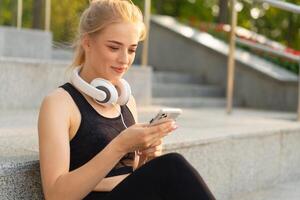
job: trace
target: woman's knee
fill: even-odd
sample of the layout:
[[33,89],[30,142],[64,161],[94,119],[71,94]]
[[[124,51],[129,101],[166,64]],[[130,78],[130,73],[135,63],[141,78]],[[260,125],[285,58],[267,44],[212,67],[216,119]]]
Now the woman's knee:
[[173,153],[168,153],[163,155],[159,157],[162,163],[164,163],[166,165],[182,165],[187,163],[187,161],[184,157],[184,156],[176,152],[171,152]]
[[178,180],[179,174],[185,173],[183,174],[187,173],[186,172],[191,170],[191,166],[188,161],[184,158],[184,156],[178,153],[174,152],[171,153],[165,154],[161,156],[156,159],[156,164],[152,163],[154,164],[156,169],[155,171],[159,173],[161,177],[167,177],[168,180],[173,180],[174,177],[177,177]]

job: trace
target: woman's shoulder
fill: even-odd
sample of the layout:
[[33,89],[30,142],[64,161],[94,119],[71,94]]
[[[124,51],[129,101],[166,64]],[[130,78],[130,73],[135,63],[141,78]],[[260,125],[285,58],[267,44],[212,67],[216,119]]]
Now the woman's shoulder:
[[48,108],[57,110],[58,112],[61,111],[70,111],[70,110],[72,103],[72,99],[68,92],[66,91],[62,88],[56,88],[48,93],[44,98],[42,101],[41,108],[46,107]]
[[49,92],[44,98],[44,100],[51,101],[57,101],[63,103],[64,103],[71,100],[70,96],[68,92],[62,88],[58,87],[60,88],[57,88]]
[[47,138],[49,135],[53,135],[53,132],[61,133],[61,132],[69,129],[71,120],[72,112],[69,97],[68,99],[67,93],[62,90],[64,89],[59,88],[55,89],[47,94],[44,98],[41,104],[39,112],[38,123],[39,135],[43,136]]

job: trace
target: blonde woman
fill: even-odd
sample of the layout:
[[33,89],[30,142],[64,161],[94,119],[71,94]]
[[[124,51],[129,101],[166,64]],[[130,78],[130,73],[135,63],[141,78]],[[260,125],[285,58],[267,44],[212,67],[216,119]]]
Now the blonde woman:
[[[72,77],[70,81],[56,89],[45,97],[40,108],[38,127],[39,136],[40,168],[44,195],[47,200],[69,200],[82,199],[113,200],[128,199],[151,200],[158,199],[175,200],[189,199],[187,200],[215,199],[198,173],[179,153],[161,154],[162,138],[177,128],[175,122],[170,120],[158,125],[149,126],[145,124],[137,123],[137,116],[135,100],[131,94],[129,85],[123,82],[122,78],[133,62],[137,45],[145,36],[145,28],[140,10],[130,1],[122,0],[99,0],[91,2],[89,7],[83,12],[80,21],[77,48],[72,66]],[[92,82],[99,85],[92,88]]]

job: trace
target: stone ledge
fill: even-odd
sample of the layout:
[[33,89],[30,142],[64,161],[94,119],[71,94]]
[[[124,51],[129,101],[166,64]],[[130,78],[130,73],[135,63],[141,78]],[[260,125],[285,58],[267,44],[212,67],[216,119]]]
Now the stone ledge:
[[[200,173],[217,197],[216,199],[231,200],[234,195],[254,191],[260,188],[299,178],[300,157],[298,152],[300,147],[300,124],[295,121],[297,114],[289,113],[266,112],[238,109],[230,116],[226,115],[224,109],[184,109],[182,115],[178,119],[179,128],[172,134],[166,137],[164,144],[164,153],[176,151],[184,155]],[[0,171],[0,183],[5,185],[6,191],[15,191],[15,195],[24,195],[25,199],[32,199],[26,197],[27,192],[39,191],[36,186],[40,185],[40,177],[38,165],[38,159],[37,130],[29,127],[35,127],[36,119],[36,110],[31,113],[24,110],[24,113],[0,113],[0,150],[1,154]],[[160,107],[139,107],[140,122],[149,121]],[[26,189],[22,190],[16,190],[15,183]],[[22,186],[22,182],[28,183]],[[11,199],[6,197],[0,199]]]

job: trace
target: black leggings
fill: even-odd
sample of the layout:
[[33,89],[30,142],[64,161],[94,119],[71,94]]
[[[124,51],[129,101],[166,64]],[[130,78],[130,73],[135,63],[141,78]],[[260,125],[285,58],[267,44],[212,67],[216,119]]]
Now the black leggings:
[[98,193],[93,192],[86,197],[85,200],[97,199],[100,200],[119,200],[123,199],[140,200],[181,200],[185,199],[190,200],[215,200],[215,198],[197,171],[181,154],[175,153],[169,153],[153,159],[137,169],[116,186],[112,191],[105,193],[104,192]]

